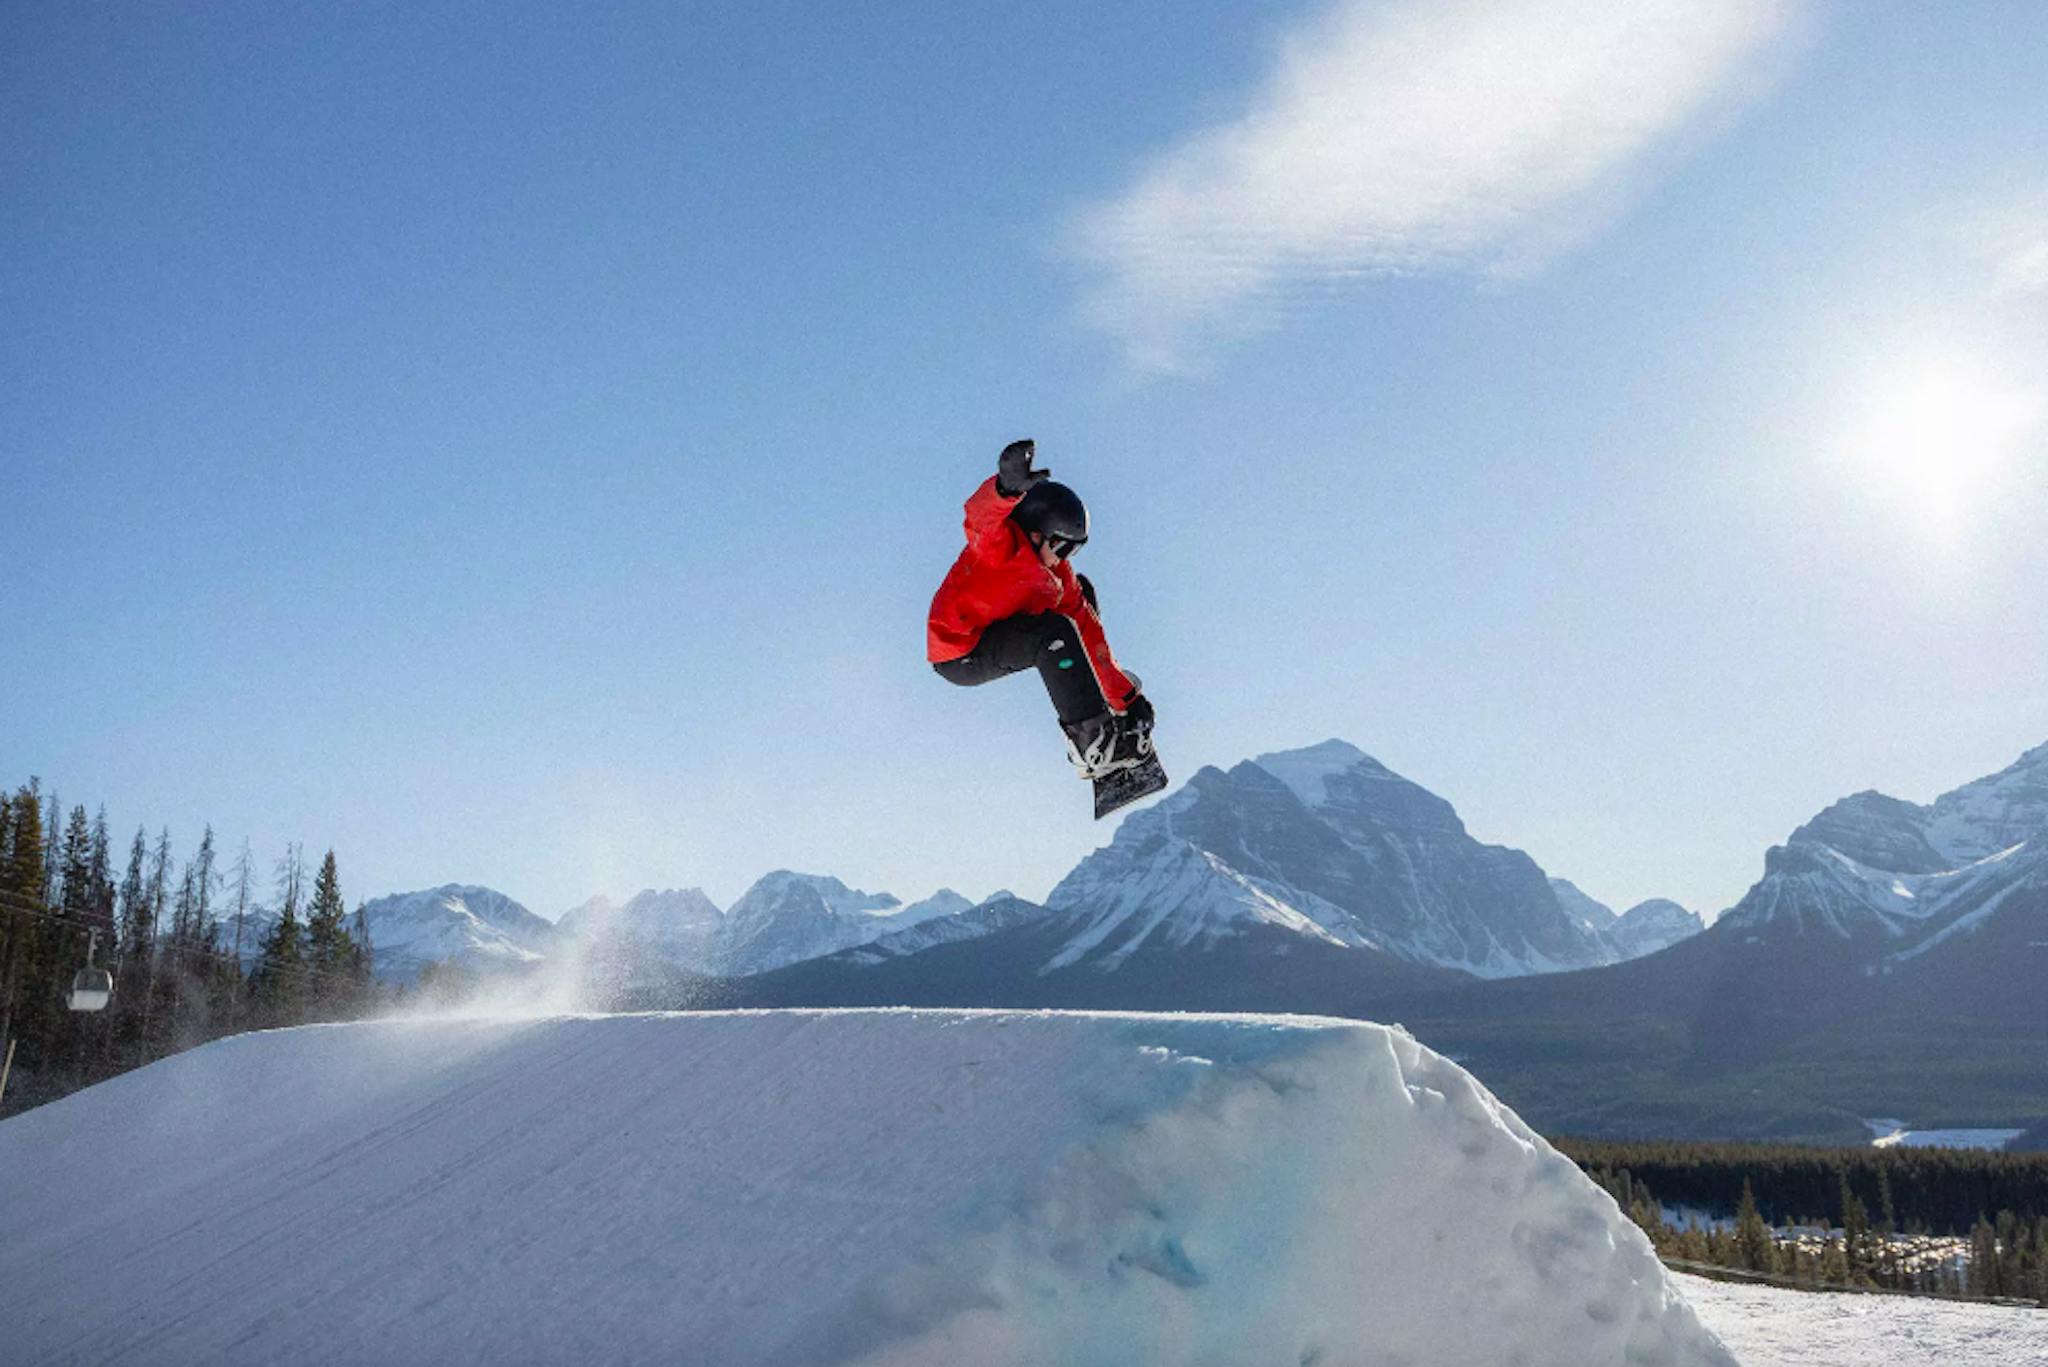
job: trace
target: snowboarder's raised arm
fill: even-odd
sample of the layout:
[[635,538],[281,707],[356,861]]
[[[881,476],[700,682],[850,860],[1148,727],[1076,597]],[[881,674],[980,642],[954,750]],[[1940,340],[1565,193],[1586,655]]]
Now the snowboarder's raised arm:
[[982,484],[965,504],[965,534],[970,545],[980,546],[993,535],[1003,534],[1009,514],[1031,486],[1049,478],[1050,470],[1032,469],[1036,443],[1030,439],[1021,439],[1008,444],[999,455],[997,473]]
[[964,530],[969,547],[981,548],[998,539],[1007,536],[1008,517],[1021,496],[1005,496],[1000,492],[997,477],[991,476],[983,482],[967,500],[964,510]]

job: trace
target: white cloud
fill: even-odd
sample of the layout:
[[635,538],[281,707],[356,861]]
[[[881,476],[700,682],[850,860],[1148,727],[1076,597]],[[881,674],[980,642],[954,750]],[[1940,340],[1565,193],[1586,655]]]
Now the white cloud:
[[2002,287],[2017,292],[2031,293],[2048,291],[2048,227],[2044,227],[2040,236],[2015,248],[2000,265],[1999,282]]
[[1992,260],[1994,289],[2001,293],[2018,294],[2048,293],[2048,192],[2003,212],[1988,216],[1981,229],[1981,251]]
[[1790,26],[1793,0],[1343,0],[1284,36],[1278,59],[1239,119],[1194,132],[1151,160],[1124,193],[1080,212],[1070,229],[1069,246],[1100,274],[1084,306],[1091,320],[1123,338],[1139,365],[1171,370],[1205,340],[1269,327],[1304,295],[1371,276],[1445,269],[1503,272],[1530,268],[1599,225],[1648,153],[1697,121],[1776,49]]

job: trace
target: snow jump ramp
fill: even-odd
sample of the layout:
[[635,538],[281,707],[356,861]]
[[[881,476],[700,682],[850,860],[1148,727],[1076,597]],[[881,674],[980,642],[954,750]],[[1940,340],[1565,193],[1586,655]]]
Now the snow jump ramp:
[[0,1360],[27,1364],[842,1364],[1213,1364],[1217,1367],[1731,1365],[1614,1204],[1464,1071],[1397,1029],[1325,1019],[899,1010],[571,1016],[530,1020],[402,1019],[241,1035],[190,1051],[0,1124]]

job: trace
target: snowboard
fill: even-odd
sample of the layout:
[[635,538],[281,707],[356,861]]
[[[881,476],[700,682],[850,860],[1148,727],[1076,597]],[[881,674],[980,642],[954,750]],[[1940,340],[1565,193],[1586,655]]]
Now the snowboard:
[[1145,797],[1163,790],[1169,782],[1155,751],[1137,765],[1115,771],[1093,781],[1095,818],[1099,819]]

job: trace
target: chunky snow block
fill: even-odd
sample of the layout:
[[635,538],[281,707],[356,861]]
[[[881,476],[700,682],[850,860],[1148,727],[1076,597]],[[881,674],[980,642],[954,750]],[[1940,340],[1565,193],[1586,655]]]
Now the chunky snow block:
[[397,1020],[243,1035],[178,1056],[0,1124],[0,1319],[10,1364],[391,1363],[1010,1364],[1455,1365],[1731,1364],[1614,1204],[1462,1070],[1395,1028],[1308,1018],[877,1011]]

